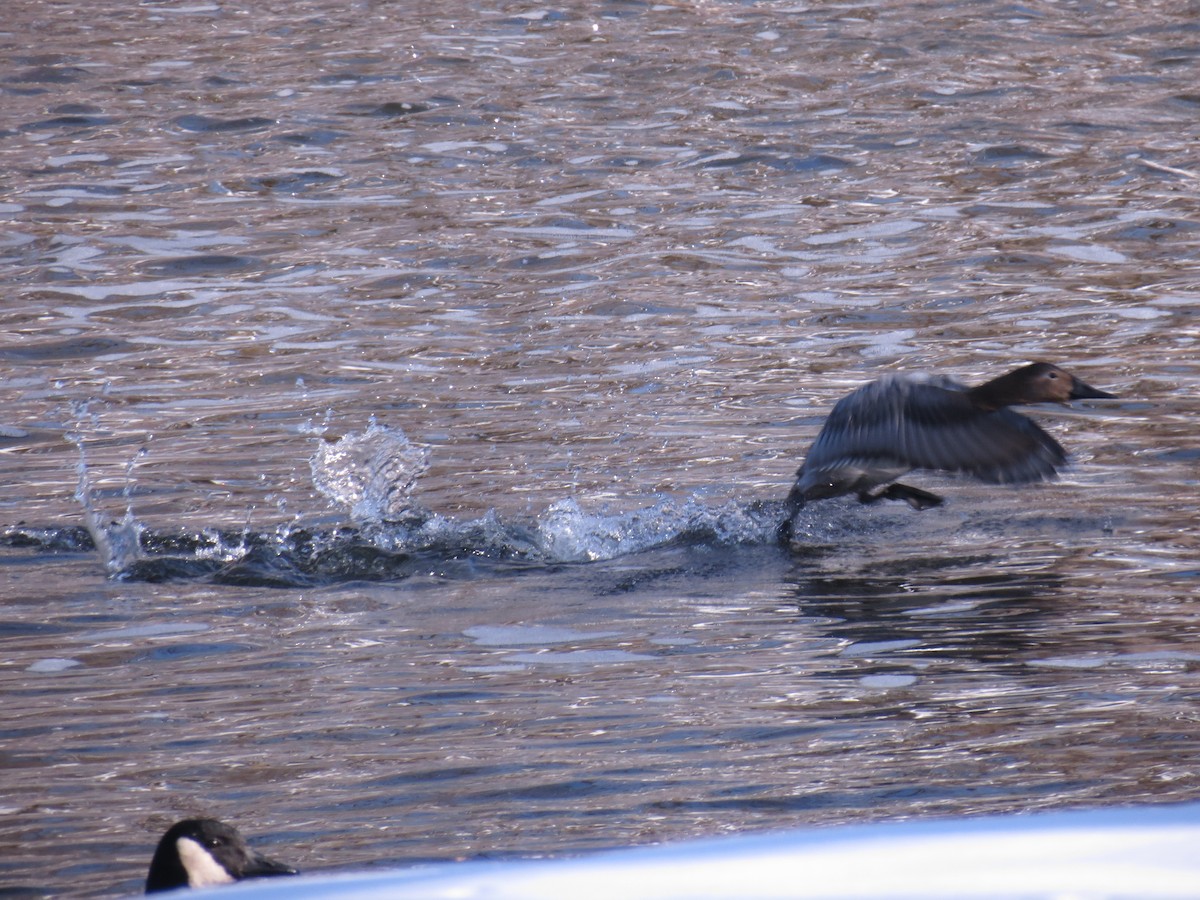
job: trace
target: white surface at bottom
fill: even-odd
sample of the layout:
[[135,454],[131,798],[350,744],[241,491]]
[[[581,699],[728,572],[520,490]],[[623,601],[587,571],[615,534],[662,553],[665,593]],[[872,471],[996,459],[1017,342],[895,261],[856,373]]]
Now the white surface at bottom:
[[493,900],[761,900],[780,898],[1050,898],[1077,900],[1104,898],[1200,898],[1200,803],[1158,807],[882,824],[733,837],[608,852],[575,859],[457,863],[407,870],[263,880],[221,889],[223,900],[382,900],[444,900],[470,898]]

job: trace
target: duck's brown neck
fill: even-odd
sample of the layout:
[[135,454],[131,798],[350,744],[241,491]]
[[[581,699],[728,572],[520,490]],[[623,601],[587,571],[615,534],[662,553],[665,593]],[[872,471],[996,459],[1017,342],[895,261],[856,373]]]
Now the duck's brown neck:
[[971,389],[967,393],[974,404],[985,409],[994,410],[1021,402],[1023,383],[1020,377],[1024,373],[1020,370],[999,377]]

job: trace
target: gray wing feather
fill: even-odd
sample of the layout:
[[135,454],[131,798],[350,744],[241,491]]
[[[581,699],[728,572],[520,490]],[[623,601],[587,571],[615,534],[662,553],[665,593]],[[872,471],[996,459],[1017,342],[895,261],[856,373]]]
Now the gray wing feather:
[[910,467],[964,473],[989,483],[1022,483],[1052,478],[1067,461],[1062,447],[1032,420],[1009,409],[983,410],[970,401],[965,386],[946,378],[921,381],[894,375],[861,387],[837,403],[805,460],[805,469],[817,469],[849,459],[898,462]]

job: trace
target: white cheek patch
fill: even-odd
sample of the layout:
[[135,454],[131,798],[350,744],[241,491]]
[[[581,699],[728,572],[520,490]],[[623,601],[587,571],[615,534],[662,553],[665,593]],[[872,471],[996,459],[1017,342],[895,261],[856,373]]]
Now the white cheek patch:
[[187,874],[189,887],[198,888],[232,884],[236,880],[223,866],[218,863],[208,851],[193,839],[181,836],[176,843],[177,851]]

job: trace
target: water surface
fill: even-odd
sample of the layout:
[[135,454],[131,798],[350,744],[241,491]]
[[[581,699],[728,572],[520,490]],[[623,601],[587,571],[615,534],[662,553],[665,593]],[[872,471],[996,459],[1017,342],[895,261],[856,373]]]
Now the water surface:
[[[1196,799],[1197,793],[1197,338],[1197,30],[1189,8],[1175,4],[904,2],[864,5],[615,2],[535,7],[513,3],[16,3],[0,31],[0,280],[0,445],[2,761],[0,882],[17,895],[108,896],[137,891],[157,833],[185,814],[233,820],[266,851],[307,870],[472,858],[572,854],[620,845],[805,825]],[[1036,413],[1076,462],[1060,482],[1020,490],[917,477],[949,501],[936,511],[830,502],[807,509],[792,552],[774,545],[772,511],[830,406],[847,391],[889,369],[936,369],[973,382],[1034,358],[1057,361],[1123,400]]]

